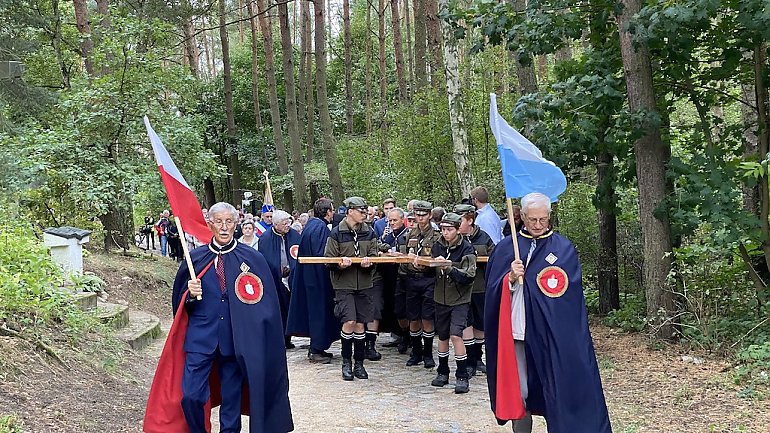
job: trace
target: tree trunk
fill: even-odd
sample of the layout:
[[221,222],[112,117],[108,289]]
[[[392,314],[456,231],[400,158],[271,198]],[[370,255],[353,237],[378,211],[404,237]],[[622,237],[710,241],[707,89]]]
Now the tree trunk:
[[83,60],[87,74],[91,79],[94,75],[94,68],[91,56],[93,49],[93,42],[91,38],[91,28],[89,22],[87,0],[73,0],[74,10],[76,22],[76,26],[81,36],[80,45],[81,56]]
[[366,46],[365,53],[366,59],[365,84],[366,102],[365,100],[366,122],[366,135],[370,136],[372,132],[372,103],[371,80],[371,47],[372,43],[371,36],[371,4],[369,0],[366,0],[366,31],[365,42]]
[[52,0],[52,11],[54,24],[54,28],[52,38],[52,44],[56,58],[59,70],[61,74],[62,86],[66,89],[71,89],[70,76],[70,69],[65,65],[64,58],[62,51],[62,21],[59,9],[59,0]]
[[290,146],[292,153],[293,184],[294,194],[293,207],[284,206],[285,210],[290,211],[296,209],[305,209],[307,205],[306,196],[307,185],[305,175],[303,157],[298,124],[294,74],[293,51],[292,37],[289,24],[288,6],[284,3],[278,5],[278,10],[283,56],[283,64],[285,91],[285,98]]
[[232,177],[231,185],[232,189],[232,204],[238,204],[241,202],[242,196],[240,166],[238,155],[236,139],[236,128],[234,116],[232,86],[231,69],[229,49],[229,42],[226,24],[226,0],[220,0],[219,5],[220,38],[221,40],[223,67],[224,95],[227,129],[227,139],[229,155],[229,166]]
[[407,52],[408,74],[409,92],[408,96],[410,99],[413,93],[414,71],[414,59],[412,50],[411,27],[411,20],[410,15],[409,0],[404,0],[404,18],[406,26],[406,38]]
[[[525,95],[537,92],[537,80],[533,61],[527,62],[521,62],[515,55],[511,54],[515,65],[519,86],[520,95]],[[517,12],[523,13],[526,7],[525,0],[513,0],[514,7]],[[529,132],[530,127],[528,125],[524,131]]]
[[597,157],[597,182],[603,197],[598,208],[599,242],[598,273],[599,309],[600,314],[606,314],[620,307],[617,250],[617,235],[616,216],[614,211],[615,195],[613,183],[614,179],[614,167],[613,156],[604,149]]
[[295,14],[295,26],[294,31],[296,37],[297,27],[299,25],[299,30],[300,62],[298,70],[299,86],[298,115],[298,120],[301,125],[306,125],[307,97],[307,92],[308,84],[306,80],[306,67],[307,59],[306,52],[310,50],[307,47],[308,40],[305,38],[306,32],[306,24],[304,17],[300,11],[308,3],[304,1],[294,6]]
[[[759,156],[759,152],[757,130],[758,126],[757,111],[749,105],[752,102],[756,103],[755,90],[753,86],[745,84],[741,85],[742,99],[745,103],[740,104],[741,112],[741,117],[744,128],[742,136],[744,145],[744,150],[743,154],[746,159]],[[759,217],[759,190],[758,186],[751,187],[743,186],[743,207],[748,212]]]
[[209,208],[216,203],[216,197],[214,184],[210,177],[204,178],[204,195],[205,207]]
[[[457,42],[449,24],[441,20],[441,26],[443,37],[444,57],[446,64],[445,71],[450,120],[453,144],[453,159],[455,163],[457,179],[461,190],[462,197],[468,197],[475,184],[469,163],[468,137],[465,123],[463,101],[460,85],[459,70],[459,63],[457,49]],[[448,0],[439,0],[439,6],[442,11],[448,11]]]
[[396,72],[398,81],[399,101],[403,103],[408,99],[406,81],[404,69],[404,60],[402,47],[401,28],[398,0],[390,0],[391,10],[391,20],[393,36],[393,41],[395,60]]
[[444,62],[441,43],[441,34],[437,14],[438,11],[437,0],[424,0],[426,22],[427,42],[431,52],[430,61],[430,74],[432,86],[436,89],[440,89],[443,85],[440,74],[444,69]]
[[257,35],[258,29],[257,19],[255,15],[255,9],[253,0],[247,0],[247,10],[250,17],[249,21],[251,34],[251,46],[252,60],[251,64],[252,68],[252,102],[255,120],[255,125],[258,131],[261,131],[263,126],[260,109],[259,92],[259,84],[258,80],[259,76],[258,47]]
[[427,65],[426,61],[427,39],[425,4],[427,0],[413,0],[414,16],[414,60],[415,92],[422,90],[427,84]]
[[346,134],[352,134],[353,126],[353,107],[352,84],[352,46],[350,22],[350,0],[343,0],[343,16],[344,38],[344,63],[345,85],[345,103],[346,125]]
[[385,53],[385,43],[386,39],[385,24],[385,14],[386,0],[379,0],[378,15],[378,53],[380,80],[380,125],[378,129],[380,140],[381,152],[384,159],[388,159],[388,151],[387,132],[388,128],[387,115],[387,75]]
[[[643,239],[643,253],[644,263],[643,282],[646,293],[648,321],[653,325],[658,336],[671,339],[674,335],[674,304],[673,293],[667,282],[667,277],[671,269],[672,257],[672,247],[671,230],[667,215],[656,216],[655,209],[666,197],[666,165],[670,157],[670,148],[662,141],[659,127],[649,130],[635,142],[636,169],[639,194],[639,209]],[[650,56],[646,45],[636,43],[627,29],[628,21],[641,9],[641,0],[623,0],[623,10],[618,18],[621,52],[628,92],[629,108],[631,112],[645,111],[649,113],[657,113],[652,77]]]
[[329,175],[329,180],[332,191],[333,200],[340,204],[344,198],[344,192],[337,159],[327,93],[326,72],[326,38],[324,25],[325,19],[325,9],[324,0],[314,0],[315,4],[315,47],[316,69],[316,82],[318,102],[318,107],[323,137],[324,154]]
[[[199,55],[198,49],[195,37],[195,28],[192,16],[188,17],[190,18],[185,17],[182,26],[183,34],[185,39],[184,42],[185,54],[187,58],[187,62],[191,73],[196,79],[199,78],[199,67],[198,63]],[[189,0],[185,0],[183,4],[185,12],[190,10],[190,5]]]
[[[213,56],[213,47],[210,48],[208,40],[208,36],[206,31],[202,31],[202,37],[206,59],[206,65],[209,77],[215,77],[215,72]],[[205,18],[201,24],[205,29],[206,23]]]
[[[103,44],[103,36],[108,33],[111,28],[111,24],[109,6],[109,0],[96,0],[97,11],[100,16],[100,29],[97,41]],[[101,67],[101,76],[106,75],[110,73],[110,65],[114,59],[114,55],[107,49],[106,60]]]
[[[765,83],[766,65],[767,60],[766,55],[767,46],[765,42],[756,44],[754,51],[754,67],[755,99],[757,111],[758,132],[758,149],[760,158],[765,158],[770,149],[770,117],[768,114],[768,90]],[[762,237],[762,247],[766,264],[770,270],[770,220],[768,219],[770,211],[770,200],[768,184],[768,175],[760,177],[757,181],[759,189],[760,225]]]
[[280,110],[277,93],[276,73],[274,67],[274,55],[273,46],[272,27],[269,16],[265,11],[264,0],[256,0],[259,16],[259,20],[264,42],[265,68],[265,73],[268,84],[268,89],[272,128],[278,166],[280,176],[288,173],[288,159],[282,133],[281,125]]
[[306,116],[305,114],[307,128],[306,139],[307,143],[306,154],[306,160],[311,163],[314,159],[314,138],[315,131],[314,127],[315,109],[312,67],[313,63],[312,48],[312,22],[310,17],[309,6],[311,2],[307,1],[302,1],[301,8],[302,20],[304,24],[303,35],[306,50],[303,54],[306,58],[304,75],[306,84]]
[[[244,37],[245,31],[244,27],[243,4],[244,0],[238,0],[238,15],[237,13],[238,19],[239,41],[242,46],[244,42]],[[245,1],[251,1],[247,0]]]

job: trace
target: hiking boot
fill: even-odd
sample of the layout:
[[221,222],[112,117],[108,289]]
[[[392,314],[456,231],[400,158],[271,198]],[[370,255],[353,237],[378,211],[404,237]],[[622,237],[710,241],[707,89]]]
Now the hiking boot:
[[375,343],[374,341],[366,341],[365,359],[372,361],[379,361],[382,357],[381,353],[376,350]]
[[311,353],[308,357],[309,361],[312,363],[328,364],[331,362],[331,358],[327,357],[322,354],[318,353]]
[[432,356],[430,355],[425,355],[424,357],[423,355],[424,368],[429,369],[433,368],[437,365],[436,364]]
[[442,387],[448,384],[449,382],[449,378],[448,374],[442,374],[440,373],[432,380],[431,385],[437,387]]
[[422,362],[423,362],[423,357],[417,353],[413,352],[410,356],[406,363],[406,366],[415,366]]
[[353,368],[353,374],[356,378],[361,379],[368,379],[368,374],[364,367],[363,362],[364,361],[356,361]]
[[457,378],[455,387],[454,392],[456,394],[468,393],[469,391],[469,382],[468,378]]
[[347,381],[351,381],[354,380],[354,377],[352,369],[352,363],[350,359],[343,359],[342,368],[342,376],[343,380]]

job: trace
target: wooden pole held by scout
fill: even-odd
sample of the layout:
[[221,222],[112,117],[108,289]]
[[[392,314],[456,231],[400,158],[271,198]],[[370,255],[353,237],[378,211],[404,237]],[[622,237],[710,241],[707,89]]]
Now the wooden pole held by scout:
[[[195,272],[186,241],[184,231],[182,227],[181,222],[178,216],[174,216],[174,217],[179,233],[183,251],[190,275],[191,280],[197,279],[196,278]],[[202,296],[200,295],[196,297],[197,300],[201,300]]]
[[[508,223],[511,227],[512,239],[514,251],[514,256],[515,260],[520,260],[520,254],[518,246],[517,232],[516,227],[515,221],[513,213],[513,207],[511,198],[507,198]],[[517,280],[518,283],[523,285],[523,277],[519,276]]]

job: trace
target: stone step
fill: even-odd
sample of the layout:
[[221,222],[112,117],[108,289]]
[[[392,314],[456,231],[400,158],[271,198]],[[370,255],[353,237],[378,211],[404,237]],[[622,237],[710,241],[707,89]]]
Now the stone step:
[[161,336],[160,320],[157,316],[141,311],[134,311],[131,315],[130,320],[127,325],[116,334],[117,338],[128,343],[133,350],[140,350],[149,345],[154,340]]
[[99,302],[96,312],[97,318],[103,323],[107,324],[116,329],[122,329],[129,323],[130,319],[129,310],[128,306],[105,302]]
[[98,294],[95,292],[77,292],[74,296],[75,303],[77,304],[78,308],[84,311],[91,311],[96,309],[98,300]]

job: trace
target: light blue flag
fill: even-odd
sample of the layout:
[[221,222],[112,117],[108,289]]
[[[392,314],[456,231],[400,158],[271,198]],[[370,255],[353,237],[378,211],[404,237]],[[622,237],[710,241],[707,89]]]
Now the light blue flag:
[[552,162],[543,158],[541,151],[531,142],[508,124],[504,118],[498,112],[495,93],[490,93],[490,123],[492,131],[496,140],[501,164],[506,196],[508,198],[519,198],[529,193],[538,192],[546,195],[554,202],[558,200],[558,196],[566,190],[566,179],[561,169]]

